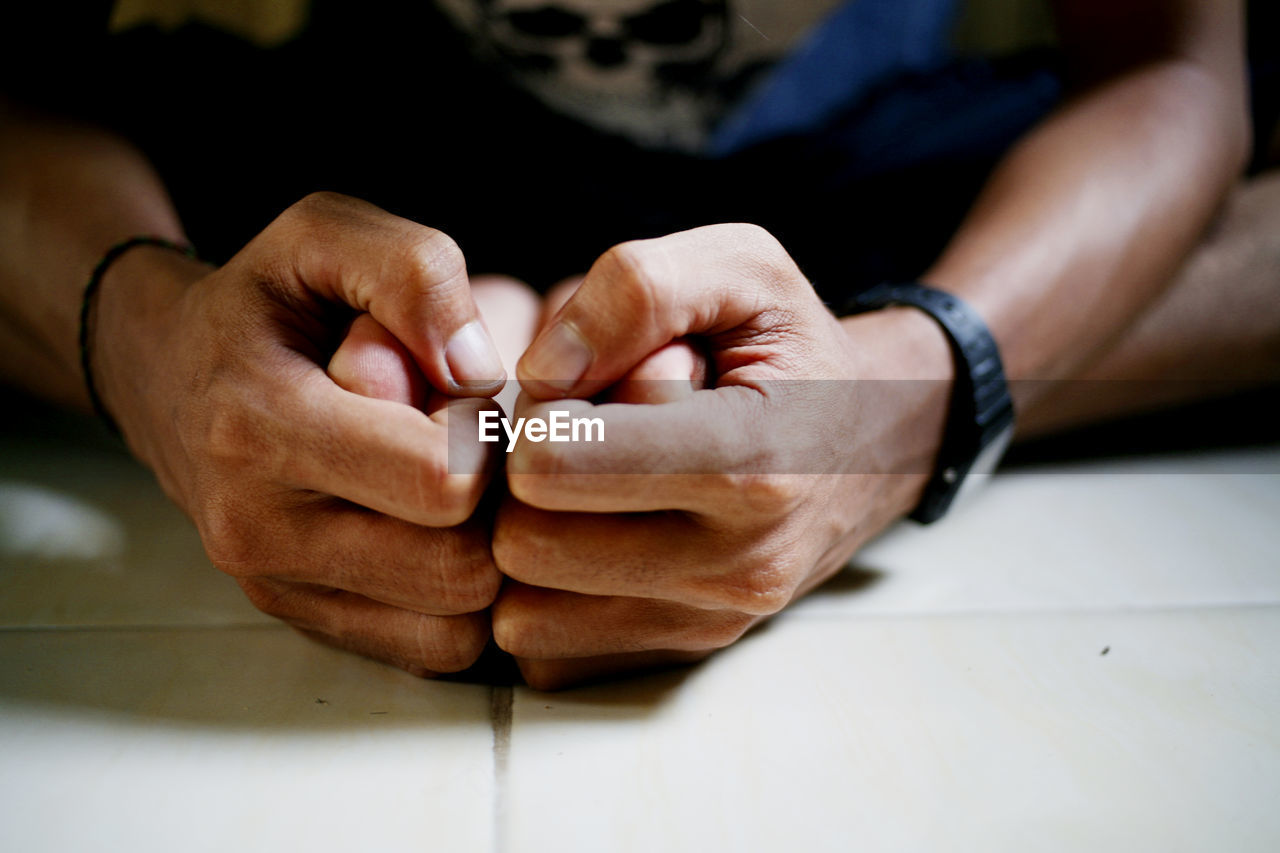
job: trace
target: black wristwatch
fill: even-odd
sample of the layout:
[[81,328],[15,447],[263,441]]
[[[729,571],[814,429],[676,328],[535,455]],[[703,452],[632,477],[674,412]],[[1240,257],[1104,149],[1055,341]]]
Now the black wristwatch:
[[850,315],[890,306],[912,306],[925,312],[941,325],[949,340],[955,360],[955,378],[945,433],[936,468],[926,487],[921,502],[909,516],[918,522],[929,523],[943,517],[966,483],[972,483],[995,469],[1008,444],[1014,430],[1014,411],[996,342],[978,313],[958,297],[920,283],[881,284],[851,298],[841,314]]

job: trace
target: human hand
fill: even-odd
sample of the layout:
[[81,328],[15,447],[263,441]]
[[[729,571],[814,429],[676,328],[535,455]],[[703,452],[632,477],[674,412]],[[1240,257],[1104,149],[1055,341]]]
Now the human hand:
[[[501,506],[492,543],[497,566],[509,579],[492,609],[497,644],[516,656],[529,684],[548,689],[619,670],[694,660],[737,640],[747,629],[827,579],[860,545],[917,502],[939,444],[949,391],[950,357],[945,340],[929,318],[902,309],[838,321],[825,309],[788,255],[766,231],[750,226],[724,224],[620,246],[605,254],[521,361],[519,375],[529,401],[522,415],[543,417],[552,407],[604,420],[606,443],[519,443],[506,461],[512,497]],[[653,405],[587,402],[671,342],[691,335],[702,341],[713,386]]]
[[[692,339],[679,338],[666,343],[642,358],[622,376],[596,395],[597,402],[638,403],[655,404],[685,399],[692,391],[707,387],[708,367],[706,356]],[[542,301],[536,329],[538,334],[553,323],[562,308],[582,285],[585,276],[576,276],[561,281],[549,290]],[[509,372],[515,373],[517,360],[508,364]],[[509,383],[507,390],[519,390],[519,383]],[[525,344],[526,349],[535,336],[531,334]],[[503,406],[506,411],[515,411],[514,406]]]
[[[255,606],[320,639],[425,675],[463,669],[472,663],[490,638],[487,609],[502,582],[491,557],[486,529],[470,518],[490,473],[482,445],[447,445],[447,420],[462,415],[471,420],[503,382],[503,369],[473,305],[462,255],[449,237],[350,198],[323,193],[292,206],[222,268],[212,271],[160,250],[134,249],[109,271],[98,302],[95,362],[104,399],[137,456],[152,468],[168,494],[193,518],[213,564],[234,577]],[[324,366],[356,311],[373,319],[354,328],[326,372]],[[368,393],[367,379],[400,375],[402,384]],[[398,360],[399,370],[385,370],[386,359]]]

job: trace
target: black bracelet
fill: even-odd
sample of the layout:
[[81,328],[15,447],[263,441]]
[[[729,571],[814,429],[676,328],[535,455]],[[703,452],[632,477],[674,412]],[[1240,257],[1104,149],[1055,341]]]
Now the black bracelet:
[[96,295],[106,272],[113,263],[129,250],[139,246],[153,246],[179,252],[188,258],[198,259],[194,247],[152,235],[138,235],[127,239],[110,247],[95,266],[83,291],[79,322],[79,352],[86,390],[93,410],[112,431],[119,435],[119,427],[105,407],[97,391],[91,366],[91,317]]

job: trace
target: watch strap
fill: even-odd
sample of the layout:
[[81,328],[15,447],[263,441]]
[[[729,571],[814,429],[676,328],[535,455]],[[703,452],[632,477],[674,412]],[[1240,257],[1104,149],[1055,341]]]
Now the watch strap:
[[880,284],[855,296],[845,305],[844,316],[892,306],[911,306],[926,312],[941,326],[949,341],[955,361],[955,376],[946,427],[936,466],[926,486],[920,503],[909,516],[916,521],[929,523],[942,517],[948,510],[979,456],[998,442],[1005,442],[1013,430],[1014,412],[997,344],[980,315],[959,297],[918,282]]

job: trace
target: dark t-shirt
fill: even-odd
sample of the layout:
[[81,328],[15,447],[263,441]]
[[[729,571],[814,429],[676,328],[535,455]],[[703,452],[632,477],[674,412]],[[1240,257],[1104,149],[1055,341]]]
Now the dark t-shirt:
[[[649,0],[577,0],[537,5],[567,14],[519,22],[526,32],[578,27],[579,66],[553,79],[537,69],[569,36],[543,38],[542,60],[517,52],[511,15],[530,6],[515,0],[442,0],[444,10],[427,3],[372,0],[358,4],[316,0],[299,30],[272,44],[196,20],[165,29],[142,19],[112,33],[108,3],[87,14],[26,10],[39,19],[8,30],[7,90],[113,128],[135,141],[156,165],[194,242],[215,261],[229,256],[291,202],[318,188],[349,193],[450,233],[464,248],[472,271],[512,273],[540,286],[585,269],[609,244],[718,221],[755,221],[774,232],[831,297],[882,278],[914,276],[941,245],[995,156],[1053,103],[1058,84],[1042,65],[947,64],[943,52],[950,0],[863,0],[843,5],[815,0],[784,40],[788,48],[750,54],[703,38],[763,38],[761,8],[790,5],[759,0],[751,10],[727,0],[695,0],[698,8]],[[640,96],[611,100],[580,96],[603,89],[623,56],[658,38],[641,24],[662,8],[698,22],[686,62],[648,63]],[[465,3],[484,16],[468,23],[457,10]],[[608,33],[628,35],[624,44],[600,45]]]

